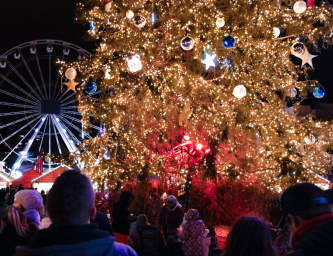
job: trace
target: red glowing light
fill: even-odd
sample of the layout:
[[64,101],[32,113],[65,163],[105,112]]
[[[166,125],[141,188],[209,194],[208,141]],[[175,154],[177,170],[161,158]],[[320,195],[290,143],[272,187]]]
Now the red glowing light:
[[198,150],[200,150],[204,147],[203,146],[202,144],[197,144],[197,146],[196,146]]
[[185,135],[184,138],[186,141],[190,140],[190,136],[189,135]]

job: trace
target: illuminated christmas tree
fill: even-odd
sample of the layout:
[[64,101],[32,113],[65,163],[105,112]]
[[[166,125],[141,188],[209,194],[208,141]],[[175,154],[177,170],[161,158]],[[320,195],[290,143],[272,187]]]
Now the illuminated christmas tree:
[[[76,81],[82,83],[77,92],[84,129],[88,130],[93,122],[103,123],[103,134],[85,142],[84,151],[81,157],[91,178],[99,183],[120,183],[141,175],[158,176],[162,179],[171,178],[180,183],[188,175],[204,174],[209,177],[226,177],[252,182],[260,182],[271,188],[279,188],[298,181],[314,181],[317,175],[324,175],[331,162],[327,153],[332,137],[332,122],[318,122],[310,115],[298,121],[286,112],[286,102],[294,99],[296,106],[309,93],[316,89],[319,97],[324,93],[317,81],[309,80],[307,72],[313,65],[314,53],[333,43],[333,7],[325,2],[320,3],[297,1],[245,0],[178,0],[152,1],[88,0],[78,5],[77,21],[91,24],[87,36],[97,42],[98,47],[92,56],[70,65],[62,65],[61,74],[71,67],[79,73]],[[295,56],[303,61],[299,63]]]

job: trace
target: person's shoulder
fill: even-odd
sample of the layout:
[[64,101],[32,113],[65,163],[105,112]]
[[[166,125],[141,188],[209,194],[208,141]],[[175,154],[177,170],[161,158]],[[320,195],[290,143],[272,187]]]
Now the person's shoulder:
[[114,245],[113,252],[113,256],[138,256],[136,252],[130,247],[126,245],[121,243],[115,242]]

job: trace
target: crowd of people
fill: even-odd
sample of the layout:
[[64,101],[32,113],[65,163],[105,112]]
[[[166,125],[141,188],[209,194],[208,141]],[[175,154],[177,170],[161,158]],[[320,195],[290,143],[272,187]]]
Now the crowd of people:
[[221,249],[218,245],[218,240],[214,227],[206,227],[196,209],[191,209],[184,213],[184,209],[173,195],[168,196],[164,205],[157,193],[157,189],[153,190],[154,207],[151,221],[144,214],[135,217],[129,209],[134,197],[130,191],[123,191],[118,202],[114,203],[111,223],[101,202],[96,202],[93,188],[89,178],[77,170],[68,170],[58,177],[46,196],[44,190],[40,193],[32,188],[19,188],[0,190],[0,256],[69,255],[140,256],[283,256],[288,254],[293,256],[304,255],[332,255],[333,247],[333,190],[324,191],[315,185],[308,183],[297,184],[289,188],[282,194],[281,199],[282,218],[277,230],[273,230],[264,220],[253,216],[243,216],[238,219],[228,235],[225,248]]

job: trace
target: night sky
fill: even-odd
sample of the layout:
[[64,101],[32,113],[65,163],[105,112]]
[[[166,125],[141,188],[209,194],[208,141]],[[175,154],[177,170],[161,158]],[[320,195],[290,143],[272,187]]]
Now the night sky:
[[[56,39],[66,41],[80,46],[91,52],[94,48],[94,42],[86,42],[83,38],[85,28],[74,21],[74,13],[76,0],[31,0],[27,1],[17,0],[1,0],[0,3],[0,55],[15,46],[28,41],[40,39]],[[333,80],[333,48],[327,50],[323,50],[319,56],[313,59],[313,64],[316,70],[311,73],[311,79],[317,79],[325,88],[327,93],[323,99],[317,99],[310,94],[304,103],[309,104],[326,103],[333,102],[333,86],[331,85]],[[300,64],[302,60],[297,60],[296,63]]]

